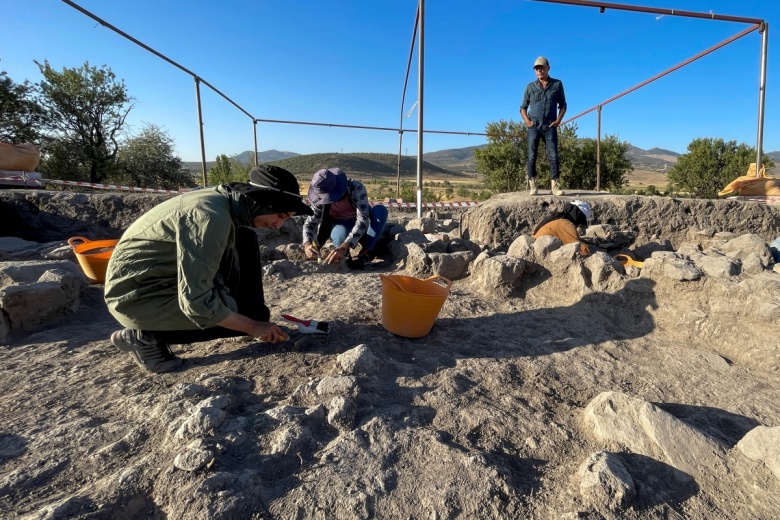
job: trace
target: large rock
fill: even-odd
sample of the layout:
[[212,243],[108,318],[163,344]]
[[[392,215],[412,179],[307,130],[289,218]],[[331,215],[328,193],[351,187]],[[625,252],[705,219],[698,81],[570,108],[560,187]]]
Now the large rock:
[[93,240],[119,238],[125,229],[142,214],[172,195],[97,193],[79,193],[37,190],[0,190],[0,236],[14,236],[39,242],[66,240],[71,237],[80,236]]
[[[685,240],[691,228],[700,230],[718,227],[714,232],[727,230],[737,234],[753,233],[768,242],[780,235],[780,207],[732,200],[679,199],[659,197],[627,196],[591,193],[576,196],[590,203],[593,207],[595,224],[608,223],[622,229],[637,232],[635,243],[639,245],[658,239],[669,240],[676,247]],[[497,195],[464,213],[461,222],[461,237],[480,243],[499,247],[508,247],[520,234],[529,233],[534,225],[552,212],[560,210],[568,198],[545,196],[530,197],[519,193],[508,193]]]
[[55,322],[75,313],[79,307],[81,294],[89,285],[82,272],[72,261],[51,261],[0,262],[0,340],[7,338],[13,330],[32,329],[44,324]]
[[725,470],[725,448],[720,443],[647,401],[616,392],[604,392],[593,399],[586,408],[584,416],[585,424],[589,426],[594,436],[599,440],[627,448],[631,452],[664,461],[678,470],[677,479],[682,482],[705,475],[716,476]]

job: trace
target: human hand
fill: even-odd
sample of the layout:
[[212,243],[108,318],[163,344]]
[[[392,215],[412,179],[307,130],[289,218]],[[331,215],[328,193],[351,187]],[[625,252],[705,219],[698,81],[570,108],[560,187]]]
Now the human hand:
[[552,122],[549,125],[550,128],[555,128],[559,126],[560,125],[560,121],[557,120]]
[[312,242],[307,242],[304,246],[304,253],[307,259],[314,259],[319,257],[320,255],[319,251],[316,245]]
[[345,258],[347,249],[343,245],[336,248],[332,251],[330,253],[325,260],[325,264],[333,264],[339,262]]
[[534,126],[534,122],[533,121],[529,119],[530,120],[525,121],[525,126],[529,128]]
[[257,324],[254,328],[253,335],[261,340],[265,342],[273,343],[285,341],[289,340],[289,337],[281,327],[273,323],[267,322],[257,322]]

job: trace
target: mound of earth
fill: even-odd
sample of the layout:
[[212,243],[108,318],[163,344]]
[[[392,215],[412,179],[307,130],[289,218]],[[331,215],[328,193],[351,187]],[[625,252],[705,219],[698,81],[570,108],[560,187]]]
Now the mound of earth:
[[[39,323],[29,318],[32,304],[51,312],[53,297],[7,304],[5,340],[0,341],[0,512],[3,518],[508,518],[774,518],[780,510],[780,367],[780,266],[774,263],[768,243],[780,234],[780,209],[748,203],[592,195],[596,218],[587,235],[593,253],[587,257],[549,237],[532,240],[529,226],[566,199],[505,194],[458,215],[434,215],[421,219],[393,213],[387,259],[361,272],[302,261],[299,221],[290,221],[281,230],[259,231],[266,261],[264,282],[273,320],[285,313],[331,323],[330,336],[302,335],[292,328],[290,342],[270,345],[253,340],[220,340],[172,347],[186,361],[180,371],[156,376],[146,374],[107,341],[117,325],[104,307],[101,284],[86,284],[61,262],[74,260],[64,240],[73,235],[115,239],[134,217],[161,199],[137,195],[33,194],[17,192],[0,194],[0,300],[12,293],[31,294],[33,287],[63,295],[58,319]],[[452,277],[451,291],[429,335],[418,339],[399,338],[382,327],[383,289],[379,274]],[[619,251],[633,256],[642,266],[621,265],[612,256]]]

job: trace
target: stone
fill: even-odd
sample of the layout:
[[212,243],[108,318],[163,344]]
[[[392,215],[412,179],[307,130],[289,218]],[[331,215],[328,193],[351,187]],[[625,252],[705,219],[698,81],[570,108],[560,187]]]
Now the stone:
[[338,396],[332,399],[328,405],[328,411],[327,420],[330,425],[342,431],[348,431],[354,429],[355,420],[357,411],[357,407],[354,401],[350,398]]
[[737,449],[751,460],[763,462],[766,467],[773,473],[776,479],[780,480],[780,427],[759,426],[749,431],[737,444]]
[[579,488],[584,499],[592,505],[597,506],[605,506],[614,511],[628,507],[636,495],[637,491],[633,479],[617,454],[602,451],[592,454],[583,462],[578,471],[580,482]]
[[370,374],[376,371],[380,361],[364,343],[356,347],[338,355],[336,359],[336,364],[339,371],[344,375],[349,375]]
[[640,399],[612,391],[599,394],[587,406],[584,413],[585,423],[591,430],[597,439],[623,446],[632,452],[665,461],[678,470],[676,477],[680,482],[690,482],[691,479],[705,475],[712,477],[725,468],[725,449],[720,443],[650,403]]

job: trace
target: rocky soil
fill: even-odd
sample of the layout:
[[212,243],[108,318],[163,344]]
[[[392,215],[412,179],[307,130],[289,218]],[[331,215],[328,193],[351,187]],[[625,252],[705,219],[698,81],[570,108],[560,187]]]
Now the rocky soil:
[[[549,237],[533,240],[527,230],[542,215],[567,199],[506,194],[460,214],[414,219],[408,214],[394,214],[386,257],[362,272],[304,262],[299,248],[300,222],[291,222],[278,232],[262,232],[266,292],[274,320],[286,313],[331,323],[330,336],[302,335],[292,327],[290,342],[272,345],[252,340],[221,340],[173,347],[186,363],[170,375],[147,375],[107,341],[116,324],[104,307],[101,284],[87,284],[64,241],[69,237],[116,238],[135,216],[160,200],[156,197],[10,192],[0,194],[0,426],[0,517],[33,519],[160,518],[405,518],[772,519],[780,509],[780,266],[774,262],[768,243],[780,234],[780,208],[751,203],[589,195],[596,217],[586,236],[593,253],[587,257]],[[430,334],[417,340],[396,336],[383,328],[381,274],[450,278],[455,281]],[[644,263],[639,267],[620,264],[612,255],[623,252]]]

